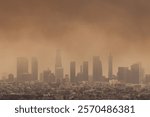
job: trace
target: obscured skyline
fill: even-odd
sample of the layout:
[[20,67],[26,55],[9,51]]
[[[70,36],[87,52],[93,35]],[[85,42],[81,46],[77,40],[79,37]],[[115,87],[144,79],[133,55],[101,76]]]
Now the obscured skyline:
[[96,55],[100,56],[102,63],[103,67],[104,75],[107,75],[108,71],[108,56],[110,51],[114,57],[113,66],[116,72],[118,66],[129,66],[134,63],[141,61],[147,73],[150,73],[150,56],[149,52],[150,48],[150,32],[149,34],[150,28],[150,1],[148,0],[42,0],[1,0],[0,3],[0,76],[4,73],[16,73],[16,58],[20,56],[30,57],[34,56],[39,59],[39,64],[40,70],[47,69],[48,67],[54,71],[55,53],[56,49],[60,48],[63,52],[63,65],[67,73],[69,73],[67,69],[69,68],[69,62],[73,60],[77,61],[78,64],[81,64],[83,60],[88,60],[92,65],[92,57]]

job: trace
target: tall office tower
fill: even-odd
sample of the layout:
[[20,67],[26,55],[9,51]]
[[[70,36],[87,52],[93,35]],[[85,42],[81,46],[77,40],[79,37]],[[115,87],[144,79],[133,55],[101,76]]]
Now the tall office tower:
[[76,77],[77,81],[77,82],[82,81],[83,81],[83,68],[81,64],[80,68],[80,72],[76,74],[78,75]]
[[76,63],[74,61],[70,63],[70,81],[73,83],[77,82],[76,81]]
[[143,67],[141,71],[141,76],[140,83],[144,83],[145,81],[145,69]]
[[130,83],[130,69],[129,71],[128,67],[118,67],[117,77],[120,82],[125,83]]
[[83,63],[83,72],[82,77],[83,75],[83,81],[88,81],[88,63],[89,62],[85,61]]
[[55,68],[55,73],[56,81],[61,82],[63,78],[63,69],[61,59],[61,54],[60,50],[58,50],[56,51],[56,55]]
[[33,57],[32,60],[31,65],[32,79],[33,80],[37,81],[38,79],[38,62],[37,58]]
[[26,79],[23,79],[23,75],[26,74],[28,74],[28,59],[23,57],[18,57],[17,60],[17,79],[23,81]]
[[131,83],[136,84],[142,83],[144,74],[144,72],[142,68],[141,63],[139,63],[131,65]]
[[93,80],[96,81],[100,81],[102,78],[102,64],[99,58],[99,56],[94,56],[93,59]]
[[80,65],[80,73],[83,73],[83,67],[84,66]]
[[113,75],[113,58],[111,54],[110,54],[108,58],[108,76],[109,80],[111,80]]

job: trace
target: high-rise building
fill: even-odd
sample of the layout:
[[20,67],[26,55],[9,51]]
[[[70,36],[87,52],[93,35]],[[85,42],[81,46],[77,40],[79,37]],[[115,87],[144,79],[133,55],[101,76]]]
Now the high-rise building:
[[102,78],[102,64],[99,58],[99,56],[94,56],[93,59],[93,80],[96,81],[100,81]]
[[131,65],[131,83],[137,84],[142,83],[144,74],[144,70],[142,68],[141,63],[139,63]]
[[24,77],[21,77],[25,74],[28,74],[28,59],[23,57],[18,57],[17,60],[17,79],[22,81],[26,80],[22,78]]
[[58,50],[56,51],[56,55],[55,68],[55,73],[56,81],[61,82],[63,78],[63,69],[61,59],[61,54],[60,50]]
[[31,65],[32,79],[34,80],[38,80],[38,63],[37,58],[34,58],[33,56],[32,60]]
[[118,71],[117,76],[118,80],[123,83],[130,83],[130,78],[131,80],[130,75],[130,69],[129,71],[128,67],[118,67]]
[[88,81],[88,61],[84,61],[83,64],[83,72],[82,77],[83,75],[83,81]]
[[110,54],[108,58],[108,78],[111,80],[113,76],[113,58],[111,54]]
[[70,80],[73,84],[74,83],[76,82],[76,65],[74,61],[70,63]]
[[77,82],[82,81],[83,81],[83,68],[81,64],[80,68],[80,72],[78,72],[76,78],[77,78]]

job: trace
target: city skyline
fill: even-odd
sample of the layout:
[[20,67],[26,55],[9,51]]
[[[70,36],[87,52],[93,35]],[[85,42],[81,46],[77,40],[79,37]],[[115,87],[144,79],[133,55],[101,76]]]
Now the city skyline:
[[[72,61],[76,60],[80,65],[84,60],[89,61],[91,66],[92,57],[98,55],[103,63],[104,74],[108,74],[108,61],[107,57],[109,52],[113,53],[114,61],[114,71],[116,74],[118,66],[128,66],[134,63],[134,62],[141,61],[146,73],[150,73],[150,56],[149,52],[150,48],[150,32],[149,34],[150,26],[150,13],[149,15],[150,7],[150,2],[147,0],[131,0],[125,1],[116,0],[112,2],[112,0],[94,0],[90,1],[84,0],[72,0],[74,1],[66,0],[62,1],[58,0],[53,1],[51,0],[43,0],[45,1],[37,0],[1,0],[0,3],[0,64],[0,77],[10,72],[15,73],[16,71],[16,57],[23,56],[30,58],[33,56],[37,57],[40,62],[39,66],[41,70],[48,67],[53,70],[55,69],[55,65],[53,64],[55,59],[55,52],[56,48],[60,48],[64,51],[63,55],[63,59],[65,71],[69,73],[68,67],[70,63],[67,61]],[[78,69],[79,67],[78,63],[77,65]]]
[[[113,71],[114,67],[113,69],[113,55],[109,54],[108,59],[108,73],[107,75],[103,75],[103,68],[101,60],[99,56],[93,56],[92,70],[92,74],[90,74],[89,66],[89,62],[84,60],[80,66],[80,71],[77,71],[76,62],[77,61],[70,61],[69,73],[64,72],[63,62],[62,58],[61,54],[62,55],[60,50],[57,50],[56,52],[55,63],[55,68],[54,72],[50,69],[44,69],[41,71],[39,71],[38,64],[39,66],[39,62],[37,58],[32,56],[31,61],[30,63],[27,58],[23,57],[17,57],[17,72],[16,76],[14,73],[9,73],[8,78],[12,80],[13,76],[18,81],[36,81],[40,80],[45,79],[44,81],[50,82],[48,81],[54,82],[54,81],[58,82],[62,82],[64,78],[67,78],[70,82],[75,83],[79,81],[104,81],[107,79],[109,80],[116,79],[119,81],[123,82],[139,84],[140,83],[144,83],[147,77],[147,81],[149,78],[149,74],[145,74],[144,68],[143,68],[141,63],[135,63],[130,65],[130,67],[118,66],[116,75]],[[31,71],[29,71],[29,68],[31,67]]]
[[[83,73],[83,66],[87,66],[86,71],[88,70],[88,77],[92,76],[93,78],[93,80],[98,81],[101,79],[97,80],[96,80],[94,74],[96,74],[96,77],[101,77],[103,76],[109,79],[111,79],[110,76],[110,74],[112,74],[112,78],[114,74],[116,77],[118,72],[118,71],[120,67],[127,69],[130,69],[131,65],[139,63],[142,65],[141,62],[133,62],[132,64],[124,66],[117,66],[116,68],[114,67],[115,61],[114,63],[113,55],[110,55],[110,53],[107,57],[107,71],[103,65],[103,61],[100,58],[102,57],[98,56],[93,56],[93,58],[89,61],[84,60],[78,63],[78,62],[74,60],[75,61],[68,61],[69,65],[68,63],[67,69],[69,70],[66,70],[66,67],[62,67],[65,66],[61,55],[60,52],[59,53],[57,49],[55,56],[56,55],[55,59],[53,63],[54,63],[54,67],[55,68],[51,69],[48,64],[44,69],[40,69],[39,63],[41,62],[35,57],[31,57],[30,59],[26,57],[17,57],[17,63],[16,67],[18,68],[15,70],[16,72],[17,73],[13,72],[9,72],[2,77],[6,77],[10,74],[13,74],[17,79],[18,74],[17,69],[18,69],[21,70],[20,67],[17,67],[18,65],[18,62],[23,61],[25,68],[22,69],[26,71],[21,71],[24,73],[29,73],[33,75],[34,74],[36,75],[38,73],[38,76],[38,78],[43,71],[48,69],[53,73],[57,74],[56,72],[57,67],[59,71],[59,69],[62,71],[60,71],[63,77],[67,74],[70,76],[71,72],[70,73],[71,66],[70,66],[72,62],[73,62],[75,69],[75,74],[79,73],[82,70]],[[94,73],[93,69],[97,70],[98,69],[100,70],[95,72],[97,73]],[[145,73],[145,70],[143,66],[144,73],[147,74],[145,75],[150,74],[150,73]],[[113,69],[117,69],[116,71]],[[103,72],[106,71],[108,72]],[[36,73],[35,73],[33,72],[37,72]],[[109,72],[111,71],[111,73]]]
[[92,99],[96,100],[103,99],[128,99],[134,100],[139,99],[150,99],[150,19],[150,0],[0,0],[0,93],[0,99],[27,99],[56,100],[67,99],[72,100],[79,99],[86,100]]

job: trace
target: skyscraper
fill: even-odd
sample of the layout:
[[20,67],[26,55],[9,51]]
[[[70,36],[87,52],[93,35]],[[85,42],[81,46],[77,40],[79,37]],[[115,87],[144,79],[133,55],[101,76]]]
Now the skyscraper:
[[139,63],[131,65],[131,83],[137,84],[142,83],[144,74],[144,70],[142,68],[141,63]]
[[129,71],[128,67],[118,67],[118,70],[117,77],[120,82],[126,83],[130,83],[130,69]]
[[21,78],[24,78],[22,77],[23,75],[28,73],[28,59],[23,57],[18,57],[17,60],[17,79],[23,81],[21,80],[25,80]]
[[110,54],[108,58],[108,77],[111,81],[113,74],[113,58],[111,54]]
[[88,61],[84,61],[83,64],[83,72],[82,77],[83,75],[83,81],[88,81]]
[[32,79],[34,80],[38,80],[38,63],[37,58],[34,58],[33,56],[32,60],[31,65]]
[[55,76],[57,81],[60,82],[62,81],[63,77],[63,69],[61,59],[61,54],[60,50],[58,50],[56,51],[56,55],[55,68]]
[[93,80],[96,81],[100,81],[102,78],[102,64],[99,58],[99,56],[94,56],[93,59]]
[[73,84],[74,83],[76,82],[76,65],[74,61],[70,63],[70,80]]
[[81,72],[77,73],[77,77],[75,78],[77,78],[77,82],[82,81],[83,81],[83,68],[81,64],[80,66],[80,71]]

